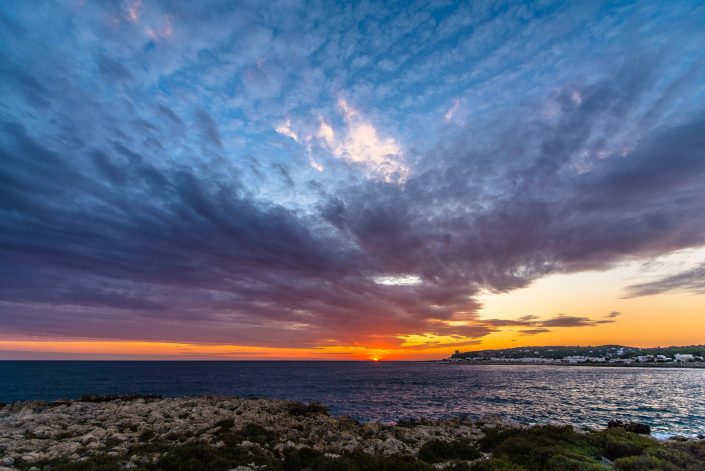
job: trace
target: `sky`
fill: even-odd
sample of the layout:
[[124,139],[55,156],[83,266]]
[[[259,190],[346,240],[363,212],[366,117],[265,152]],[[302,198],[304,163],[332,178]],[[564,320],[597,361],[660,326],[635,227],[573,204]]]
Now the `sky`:
[[705,6],[699,1],[324,2],[291,0],[266,2],[126,0],[109,2],[69,1],[0,3],[0,359],[428,359],[445,357],[454,351],[532,345],[676,345],[705,343]]

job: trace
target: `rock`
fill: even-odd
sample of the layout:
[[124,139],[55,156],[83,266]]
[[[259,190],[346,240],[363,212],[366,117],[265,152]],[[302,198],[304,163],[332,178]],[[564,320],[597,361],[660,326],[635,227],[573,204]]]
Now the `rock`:
[[94,435],[90,434],[86,434],[86,435],[79,437],[78,440],[81,444],[85,446],[92,442],[96,441],[96,437]]
[[399,454],[403,451],[404,444],[400,440],[392,438],[389,438],[383,442],[380,447],[382,454],[387,456]]
[[620,420],[609,420],[607,427],[608,429],[615,428],[622,428],[627,431],[635,433],[640,434],[650,435],[650,427],[649,425],[637,422],[624,422]]
[[[214,447],[229,447],[233,437],[227,434],[235,434],[235,443],[246,448],[254,455],[263,455],[279,460],[287,448],[310,448],[332,458],[359,450],[376,455],[387,455],[413,453],[429,438],[480,437],[483,433],[472,424],[456,420],[410,422],[405,428],[378,424],[361,424],[346,417],[331,417],[309,406],[291,408],[291,401],[221,397],[175,398],[164,399],[126,396],[88,396],[79,401],[64,401],[60,404],[32,401],[10,404],[2,412],[0,423],[0,447],[3,451],[0,465],[12,468],[20,462],[24,468],[62,457],[74,462],[85,461],[91,457],[105,453],[117,458],[127,470],[157,462],[161,456],[156,451],[146,451],[129,456],[127,451],[144,442],[180,444],[199,441]],[[232,420],[232,426],[223,427],[223,420]],[[240,469],[258,469],[253,463]],[[32,437],[47,436],[43,440]]]
[[21,456],[21,458],[22,462],[27,463],[32,463],[36,461],[37,461],[37,454],[35,453],[29,453],[31,454],[26,454]]
[[344,453],[349,453],[353,452],[357,447],[358,449],[358,444],[355,440],[344,444],[340,447],[341,451],[346,452]]
[[85,395],[79,399],[80,402],[99,403],[105,402],[120,401],[138,401],[157,400],[162,399],[162,395],[156,395],[148,394],[142,395],[138,394],[126,395],[96,395],[92,394],[90,395]]

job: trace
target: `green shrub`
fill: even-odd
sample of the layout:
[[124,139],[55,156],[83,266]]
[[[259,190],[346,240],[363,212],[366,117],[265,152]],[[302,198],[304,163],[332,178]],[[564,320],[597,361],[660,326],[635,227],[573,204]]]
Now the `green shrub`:
[[528,471],[526,468],[503,458],[498,458],[494,457],[492,458],[474,462],[471,467],[471,471]]
[[435,439],[427,442],[422,446],[419,452],[419,458],[430,463],[435,463],[453,460],[473,460],[479,458],[482,454],[467,440],[444,441]]
[[615,467],[620,471],[677,471],[683,469],[655,457],[643,455],[645,456],[631,456],[620,458],[615,461]]
[[241,465],[253,463],[259,466],[266,466],[266,469],[280,469],[278,460],[257,451],[238,446],[230,447],[214,447],[202,442],[194,442],[170,447],[157,462],[146,465],[146,471],[226,471]]
[[683,443],[673,442],[653,442],[650,447],[646,448],[643,454],[619,458],[615,460],[615,465],[618,470],[622,471],[645,470],[663,470],[667,471],[676,470],[685,470],[700,471],[705,469],[705,443],[699,442],[687,442]]
[[[287,471],[297,471],[301,470],[312,471],[433,471],[434,469],[429,465],[412,457],[392,456],[374,456],[360,452],[355,452],[336,458],[327,457],[315,450],[308,448],[295,449],[291,448],[284,451],[283,469]],[[453,468],[446,468],[453,471]]]
[[556,454],[548,459],[546,469],[554,471],[605,471],[605,466],[592,460],[588,461],[584,458],[576,458],[560,454]]
[[108,437],[105,442],[105,447],[110,448],[112,448],[122,443],[122,441],[112,437]]
[[86,460],[78,462],[65,459],[61,459],[50,462],[40,462],[33,465],[42,469],[49,469],[52,471],[123,471],[117,458],[103,454],[99,454],[91,457]]
[[505,429],[497,427],[487,427],[483,429],[484,435],[478,443],[481,450],[486,452],[490,452],[494,451],[496,447],[506,440],[507,438],[519,435],[523,432],[518,429]]
[[234,426],[234,419],[230,418],[229,418],[218,421],[214,425],[214,427],[229,428],[233,428]]
[[328,415],[328,411],[327,407],[320,403],[315,401],[308,404],[305,404],[298,402],[291,403],[288,408],[289,415],[296,416],[308,415],[321,414]]
[[486,463],[478,464],[478,469],[496,469],[554,470],[559,471],[577,470],[589,471],[606,469],[599,459],[600,455],[596,447],[586,438],[586,434],[577,433],[571,426],[559,426],[547,425],[525,429],[512,429],[490,428],[484,429],[485,435],[480,441],[480,445],[483,450],[493,453],[493,457]]
[[589,436],[591,442],[599,448],[601,455],[606,457],[611,460],[624,457],[631,456],[640,455],[647,449],[657,444],[655,440],[647,436],[639,435],[618,428],[614,428],[604,431],[594,433]]
[[326,459],[323,454],[310,448],[305,447],[300,449],[292,448],[285,449],[283,453],[284,454],[283,467],[285,471],[296,471],[306,469],[317,469]]
[[256,424],[250,423],[236,433],[241,442],[245,440],[263,445],[269,443],[275,443],[277,440],[277,434],[264,428]]

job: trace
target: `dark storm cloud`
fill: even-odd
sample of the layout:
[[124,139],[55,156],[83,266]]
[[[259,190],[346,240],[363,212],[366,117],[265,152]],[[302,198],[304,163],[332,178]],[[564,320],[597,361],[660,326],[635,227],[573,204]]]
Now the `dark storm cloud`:
[[[0,330],[5,334],[298,346],[338,344],[399,344],[399,335],[425,333],[455,337],[463,345],[504,327],[516,327],[527,336],[562,327],[588,327],[613,321],[564,314],[546,319],[526,315],[517,320],[479,319],[477,295],[484,289],[505,293],[551,273],[610,267],[621,260],[705,244],[705,115],[694,104],[674,118],[660,100],[665,75],[661,56],[593,63],[600,73],[531,95],[448,132],[425,135],[428,144],[408,151],[409,178],[402,186],[365,178],[331,157],[322,173],[310,175],[308,158],[286,154],[273,161],[265,158],[281,137],[272,130],[306,98],[348,86],[342,79],[319,79],[326,70],[346,70],[335,58],[348,57],[325,35],[308,34],[296,41],[274,37],[276,29],[253,19],[283,16],[281,27],[302,32],[301,8],[261,15],[221,8],[174,6],[167,14],[146,1],[138,19],[126,19],[121,8],[88,4],[70,31],[36,28],[36,42],[2,33],[2,86],[9,98],[0,110],[0,280]],[[654,283],[632,287],[632,295],[652,294],[676,287],[702,291],[702,268]],[[420,276],[420,285],[376,284],[375,276]],[[409,81],[394,90],[416,90],[414,76],[433,76],[421,65],[398,75]],[[35,28],[34,15],[1,15],[3,23]],[[266,87],[253,85],[239,76],[266,69]],[[82,29],[101,32],[99,48],[85,42],[91,35],[64,36]],[[248,35],[229,49],[227,41],[239,27]],[[430,57],[428,65],[450,60],[451,53]],[[239,138],[247,143],[247,152],[229,147]],[[289,83],[296,97],[278,97]],[[323,113],[326,103],[313,102],[314,113]],[[412,100],[435,99],[408,93]],[[646,107],[649,120],[638,119]],[[115,28],[102,28],[112,18]]]

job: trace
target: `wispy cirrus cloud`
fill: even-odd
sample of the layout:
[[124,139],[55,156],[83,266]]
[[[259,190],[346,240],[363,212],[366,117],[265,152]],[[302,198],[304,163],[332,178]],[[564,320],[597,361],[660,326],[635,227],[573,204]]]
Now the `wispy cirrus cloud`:
[[526,335],[533,335],[541,333],[550,332],[550,328],[564,328],[593,327],[603,324],[616,322],[610,319],[618,316],[608,315],[609,319],[595,319],[585,316],[572,316],[564,314],[559,314],[552,317],[542,319],[538,316],[531,315],[523,316],[517,319],[482,319],[477,321],[493,328],[518,327],[524,327],[524,329],[520,329],[519,332]]
[[626,288],[626,293],[627,297],[634,297],[655,295],[661,293],[677,291],[697,294],[701,294],[705,293],[705,265],[699,265],[699,266],[670,275],[665,276],[659,279],[653,281],[631,285]]
[[538,334],[550,332],[550,329],[542,328],[536,328],[534,329],[523,329],[519,331],[521,334],[530,336],[533,335],[538,335]]

